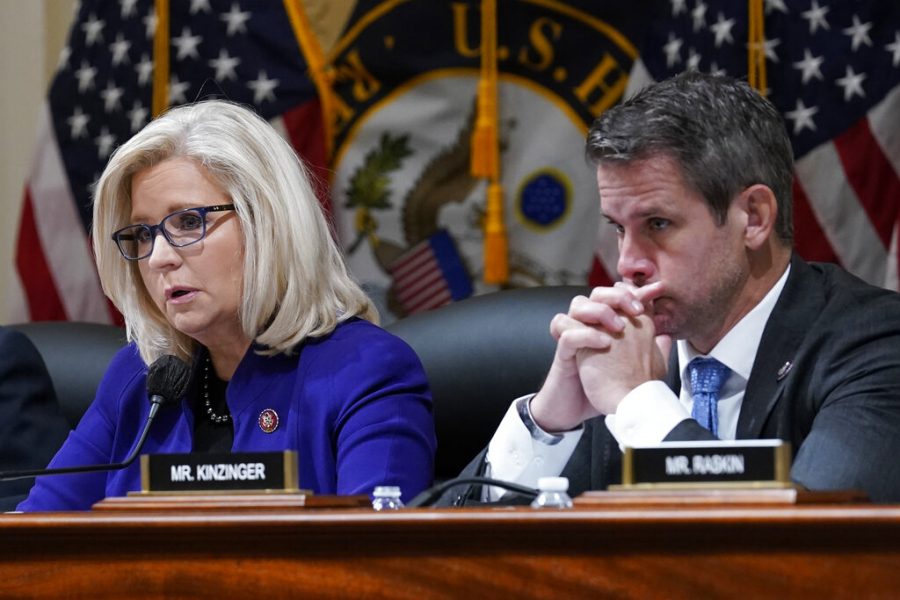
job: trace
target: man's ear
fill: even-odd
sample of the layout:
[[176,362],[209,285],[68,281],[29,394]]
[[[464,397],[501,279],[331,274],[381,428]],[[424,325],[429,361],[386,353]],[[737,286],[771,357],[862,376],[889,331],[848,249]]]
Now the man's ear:
[[760,184],[756,184],[749,187],[742,192],[737,202],[746,215],[746,222],[744,234],[745,244],[750,250],[756,250],[763,246],[773,234],[777,217],[778,207],[778,202],[773,191],[767,186]]

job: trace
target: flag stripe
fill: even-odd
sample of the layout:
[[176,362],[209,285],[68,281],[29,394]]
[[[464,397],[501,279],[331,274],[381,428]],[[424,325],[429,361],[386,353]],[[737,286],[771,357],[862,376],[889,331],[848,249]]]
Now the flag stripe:
[[449,291],[445,288],[438,288],[440,289],[429,290],[405,305],[405,307],[410,315],[411,314],[425,310],[430,310],[445,305],[452,301],[452,297]]
[[[410,280],[405,281],[395,280],[398,298],[405,302],[419,294],[422,290],[434,287],[435,284],[441,282],[441,272],[436,262],[432,261],[423,267],[419,276]],[[442,287],[446,288],[445,283]]]
[[900,184],[892,167],[881,151],[881,147],[875,140],[869,127],[868,119],[864,118],[834,140],[834,144],[843,166],[846,178],[866,212],[885,248],[889,248],[896,221],[898,202],[900,202]]
[[413,265],[408,268],[403,269],[402,274],[394,277],[395,284],[401,286],[408,286],[415,287],[417,281],[430,271],[437,271],[439,274],[439,267],[432,254],[430,253],[424,256]]
[[900,291],[900,221],[898,221],[893,234],[888,256],[886,274],[884,286],[889,289]]
[[333,208],[330,196],[329,178],[332,172],[328,168],[328,159],[326,150],[325,135],[321,104],[318,99],[313,99],[288,110],[271,122],[279,122],[292,146],[309,168],[314,178],[314,186],[318,199],[330,222],[333,221]]
[[887,255],[886,248],[861,205],[860,200],[845,178],[842,163],[833,144],[826,142],[796,162],[797,180],[810,200],[810,204],[830,243],[842,260],[845,267],[852,272],[870,282],[883,282]]
[[589,275],[588,284],[591,286],[611,286],[614,282],[613,280],[608,274],[602,263],[597,256],[595,256],[592,264],[592,268]]
[[793,187],[793,201],[794,247],[799,254],[808,260],[827,262],[842,263],[830,244],[825,233],[822,229],[805,193],[796,176],[795,177]]
[[405,278],[409,273],[414,271],[427,261],[431,259],[432,253],[430,246],[426,240],[400,258],[389,267],[389,269],[395,278]]
[[886,287],[900,292],[900,221],[898,221],[893,240],[890,254],[889,267],[886,279]]
[[[900,85],[893,88],[880,103],[873,107],[869,114],[869,120],[872,135],[877,141],[893,170],[894,178],[900,178],[900,123],[898,123],[898,114],[900,114]],[[896,290],[900,290],[900,211],[898,211],[892,239],[886,271],[885,287]]]
[[900,177],[900,121],[900,85],[898,85],[886,96],[884,100],[874,107],[869,114],[872,135],[878,142],[887,158],[892,165],[896,176]]
[[50,268],[45,258],[35,224],[32,199],[26,188],[20,221],[18,243],[16,254],[16,265],[28,306],[28,317],[32,320],[67,320],[67,315],[59,296]]
[[[619,256],[618,245],[618,237],[615,233],[614,229],[609,225],[603,222],[598,228],[597,240],[595,248],[595,256],[598,262],[592,267],[591,282],[596,277],[593,273],[599,266],[606,275],[606,280],[612,282],[618,279],[618,260]],[[604,281],[598,272],[596,276],[597,281]],[[599,198],[594,197],[592,201],[599,202]]]
[[68,318],[98,322],[110,322],[106,299],[100,289],[92,255],[84,231],[82,222],[69,187],[62,159],[58,149],[48,106],[45,102],[38,124],[38,139],[35,158],[29,184],[35,227],[44,256],[56,286],[66,317],[33,313],[35,319]]

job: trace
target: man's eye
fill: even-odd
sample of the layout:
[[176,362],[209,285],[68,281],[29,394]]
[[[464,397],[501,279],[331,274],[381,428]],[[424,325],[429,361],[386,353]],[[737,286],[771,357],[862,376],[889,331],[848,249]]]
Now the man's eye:
[[619,224],[612,221],[607,221],[607,224],[613,227],[616,232],[616,233],[620,235],[624,233],[624,227]]
[[648,221],[648,223],[651,230],[658,231],[662,230],[666,228],[670,225],[670,221],[666,219],[660,218],[653,218]]

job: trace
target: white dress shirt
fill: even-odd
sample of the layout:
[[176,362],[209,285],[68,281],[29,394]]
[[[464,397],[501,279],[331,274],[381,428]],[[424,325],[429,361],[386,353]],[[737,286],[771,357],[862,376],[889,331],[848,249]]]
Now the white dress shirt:
[[[644,383],[627,394],[618,407],[616,413],[606,417],[605,423],[621,447],[636,447],[658,444],[680,422],[691,417],[693,403],[687,366],[692,359],[700,355],[686,340],[678,340],[676,344],[682,384],[680,393],[677,397],[664,382],[656,380]],[[525,425],[516,407],[516,402],[530,402],[530,395],[513,402],[489,444],[486,459],[488,476],[536,488],[538,477],[558,475],[568,461],[583,432],[582,428],[556,435],[545,434],[537,437],[554,438],[553,445],[535,438]],[[716,359],[732,370],[723,386],[718,404],[719,435],[720,439],[735,439],[737,424],[743,397],[765,326],[784,287],[790,270],[790,266],[758,304],[733,327],[706,356]],[[505,492],[498,488],[490,488],[489,495],[493,501]]]

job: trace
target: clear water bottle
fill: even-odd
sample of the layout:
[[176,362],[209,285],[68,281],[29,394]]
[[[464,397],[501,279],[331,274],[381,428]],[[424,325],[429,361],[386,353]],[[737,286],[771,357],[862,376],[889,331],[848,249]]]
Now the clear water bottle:
[[543,508],[566,509],[573,507],[573,502],[567,492],[569,484],[567,477],[541,477],[538,481],[539,494],[531,504],[531,508]]
[[403,508],[404,506],[401,500],[401,491],[399,487],[395,486],[378,486],[374,488],[372,504],[374,510],[381,511],[397,510]]

